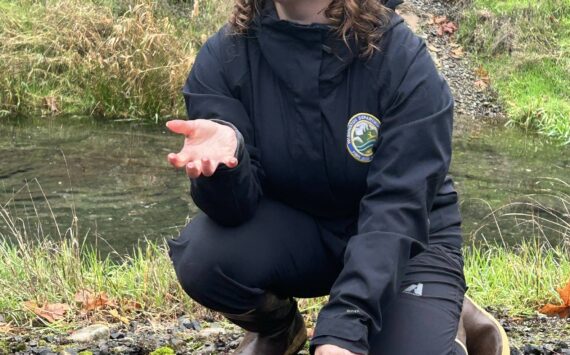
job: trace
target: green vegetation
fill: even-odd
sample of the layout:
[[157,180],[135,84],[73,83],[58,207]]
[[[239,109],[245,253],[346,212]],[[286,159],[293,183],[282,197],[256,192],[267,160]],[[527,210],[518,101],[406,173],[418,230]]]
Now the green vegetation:
[[150,353],[150,355],[175,355],[175,351],[172,349],[166,346],[162,347],[161,347]]
[[473,4],[464,12],[460,32],[460,38],[467,48],[475,54],[478,62],[489,74],[492,86],[496,89],[506,108],[511,124],[515,124],[570,143],[570,0],[541,0],[533,2],[517,0],[473,0]]
[[[37,215],[32,215],[25,219],[16,218],[8,205],[0,205],[0,218],[8,226],[6,235],[0,234],[0,287],[3,291],[0,297],[0,314],[17,325],[22,325],[37,317],[22,304],[27,301],[33,301],[38,305],[65,303],[71,306],[60,326],[70,325],[80,318],[81,304],[76,303],[75,296],[79,290],[90,290],[94,294],[105,293],[105,306],[118,309],[110,320],[121,321],[147,315],[163,319],[176,317],[183,313],[189,313],[198,318],[210,312],[189,300],[177,281],[164,242],[146,242],[135,247],[131,255],[113,255],[102,258],[95,249],[84,245],[78,231],[77,220],[72,211],[70,227],[66,230],[59,230],[56,235],[44,236],[44,230],[48,230],[47,222]],[[465,271],[470,295],[480,304],[508,310],[511,315],[534,314],[538,308],[548,302],[558,302],[556,288],[564,285],[570,276],[570,252],[567,245],[553,247],[538,235],[531,241],[524,241],[513,247],[491,244],[465,246]],[[306,315],[315,315],[326,300],[321,298],[300,301],[300,307]],[[570,231],[570,223],[565,219],[559,221],[567,236]],[[533,216],[516,215],[519,221]]]
[[231,3],[221,0],[191,1],[109,0],[66,0],[60,1],[0,0],[0,73],[0,115],[77,114],[116,118],[159,118],[182,115],[183,110],[180,90],[191,66],[198,48],[223,22]]

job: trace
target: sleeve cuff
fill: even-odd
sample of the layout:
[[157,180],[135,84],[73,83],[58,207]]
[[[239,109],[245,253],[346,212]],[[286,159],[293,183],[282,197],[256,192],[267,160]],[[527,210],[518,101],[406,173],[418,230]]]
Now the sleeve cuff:
[[313,338],[311,339],[310,348],[310,354],[314,354],[317,346],[328,344],[337,346],[357,354],[368,354],[369,345],[368,342],[368,328],[358,320],[353,320],[338,318],[327,318],[319,317]]

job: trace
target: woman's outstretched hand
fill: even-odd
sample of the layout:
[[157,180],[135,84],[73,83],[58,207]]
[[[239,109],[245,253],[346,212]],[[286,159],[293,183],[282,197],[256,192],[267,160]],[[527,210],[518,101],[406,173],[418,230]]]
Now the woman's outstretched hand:
[[330,345],[326,344],[328,345],[321,345],[316,348],[315,355],[358,355],[342,348],[338,347],[334,345]]
[[179,168],[185,167],[187,175],[192,178],[196,178],[201,175],[208,176],[212,176],[220,164],[224,164],[230,168],[236,167],[238,162],[234,155],[238,144],[235,131],[231,127],[208,120],[198,119],[189,121],[181,120],[173,120],[166,123],[167,128],[173,132],[185,135],[184,145],[179,153],[172,153],[168,154],[168,160],[174,167]]

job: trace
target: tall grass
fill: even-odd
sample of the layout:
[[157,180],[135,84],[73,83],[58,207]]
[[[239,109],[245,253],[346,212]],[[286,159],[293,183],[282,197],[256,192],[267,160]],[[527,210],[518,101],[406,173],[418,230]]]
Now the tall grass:
[[532,130],[536,130],[542,134],[559,139],[563,142],[570,143],[570,0],[543,0],[531,2],[518,0],[493,1],[487,0],[472,0],[464,12],[460,30],[460,39],[475,55],[478,62],[490,73],[492,85],[498,92],[506,107],[510,123]]
[[0,115],[29,115],[67,113],[119,118],[161,118],[182,115],[181,88],[201,43],[222,24],[229,10],[229,2],[221,0],[169,1],[132,0],[124,1],[104,0],[82,1],[78,0],[14,1],[0,0],[0,109]]
[[[164,241],[145,241],[133,247],[131,255],[119,255],[101,256],[96,249],[85,244],[85,236],[81,235],[73,207],[71,208],[68,228],[53,228],[58,225],[53,214],[51,218],[41,217],[36,213],[36,203],[50,204],[46,198],[43,202],[32,201],[32,209],[20,218],[11,203],[0,205],[0,221],[4,223],[0,233],[0,300],[0,315],[17,325],[25,325],[37,317],[23,306],[23,302],[32,300],[39,304],[64,302],[72,306],[72,310],[60,326],[71,325],[86,318],[74,300],[74,296],[78,291],[86,289],[96,292],[105,292],[118,306],[121,313],[132,319],[140,316],[164,319],[176,317],[184,313],[197,317],[211,313],[190,300],[177,282]],[[537,309],[547,302],[559,302],[555,290],[570,280],[570,240],[553,247],[539,233],[535,237],[510,246],[495,243],[469,244],[464,248],[466,280],[470,288],[468,292],[478,303],[507,311],[510,315],[524,315],[535,314]],[[300,307],[309,321],[313,321],[327,298],[323,297],[315,299],[301,300]],[[535,216],[522,213],[512,217],[522,221]],[[86,317],[104,316],[106,311],[99,311]],[[134,303],[140,304],[140,310],[127,306]],[[535,218],[531,223],[547,224]],[[570,225],[565,225],[566,231],[570,236]],[[564,200],[566,206],[570,205],[570,200]],[[569,213],[564,221],[568,223]]]

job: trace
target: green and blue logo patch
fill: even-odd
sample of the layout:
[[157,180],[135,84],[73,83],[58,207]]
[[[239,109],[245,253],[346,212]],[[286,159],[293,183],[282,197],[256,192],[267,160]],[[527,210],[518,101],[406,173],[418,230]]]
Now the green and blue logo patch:
[[372,161],[375,146],[378,140],[379,130],[381,123],[379,119],[368,113],[358,113],[349,120],[347,130],[347,148],[352,157],[358,161],[364,163],[368,163]]

